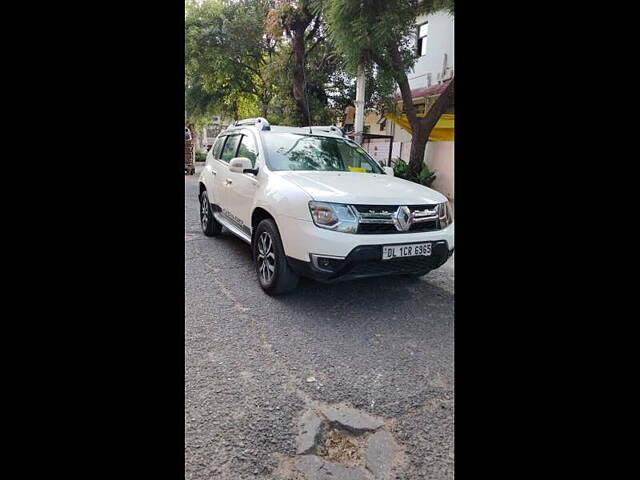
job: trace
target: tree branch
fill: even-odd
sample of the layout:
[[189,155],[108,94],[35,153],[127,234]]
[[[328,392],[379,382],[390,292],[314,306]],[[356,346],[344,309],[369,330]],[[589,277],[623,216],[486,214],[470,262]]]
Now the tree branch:
[[307,55],[320,43],[326,38],[324,37],[319,37],[309,48],[306,53]]
[[382,57],[377,53],[373,51],[368,51],[366,52],[370,57],[382,70],[386,70],[391,71],[393,70],[390,64]]
[[452,78],[447,85],[444,91],[439,96],[428,111],[425,117],[419,120],[427,130],[427,135],[429,135],[444,112],[450,107],[453,102],[454,94],[454,78]]
[[260,71],[236,59],[229,57],[229,59],[237,65],[250,71],[257,75],[260,75]]
[[397,43],[393,40],[389,40],[386,45],[386,49],[390,57],[392,67],[391,72],[397,83],[400,89],[403,102],[403,106],[412,129],[417,130],[418,125],[418,121],[409,83],[401,57]]
[[316,16],[314,20],[315,21],[314,25],[312,29],[308,34],[305,40],[308,42],[309,41],[313,38],[318,29],[320,25],[319,16]]

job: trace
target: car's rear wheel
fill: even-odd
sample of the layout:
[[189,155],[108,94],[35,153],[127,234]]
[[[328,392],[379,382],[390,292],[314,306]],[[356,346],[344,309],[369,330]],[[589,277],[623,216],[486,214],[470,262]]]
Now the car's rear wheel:
[[275,295],[285,293],[295,289],[297,285],[299,278],[291,269],[288,264],[286,258],[279,233],[274,221],[270,219],[265,219],[260,222],[256,230],[253,242],[253,248],[255,263],[259,281],[261,286],[265,292],[271,295]]
[[206,190],[203,190],[200,197],[200,217],[202,230],[206,236],[215,236],[220,234],[223,226],[216,220],[213,214],[213,210],[209,201]]

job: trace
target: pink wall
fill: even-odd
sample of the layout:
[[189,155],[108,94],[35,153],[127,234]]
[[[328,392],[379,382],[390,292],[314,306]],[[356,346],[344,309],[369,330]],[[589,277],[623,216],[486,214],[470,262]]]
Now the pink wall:
[[[454,200],[454,142],[428,142],[425,154],[425,160],[430,168],[437,171],[437,178],[431,186],[436,190],[442,193],[451,200]],[[392,126],[391,133],[394,137],[394,149],[392,154],[392,158],[400,157],[407,162],[409,161],[411,138],[411,134],[397,125],[393,122],[389,122]]]
[[426,162],[430,169],[437,171],[436,178],[431,187],[442,193],[452,201],[454,198],[454,142],[448,142],[440,141],[438,142],[428,142],[426,152]]

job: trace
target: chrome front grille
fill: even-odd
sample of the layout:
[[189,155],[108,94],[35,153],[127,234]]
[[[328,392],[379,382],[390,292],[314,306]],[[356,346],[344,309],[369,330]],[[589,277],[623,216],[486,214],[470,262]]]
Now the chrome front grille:
[[410,227],[407,231],[397,230],[394,215],[400,206],[397,205],[354,205],[358,215],[359,226],[357,233],[362,234],[409,233],[414,233],[420,231],[434,231],[440,229],[437,204],[430,204],[426,205],[411,205],[407,206],[412,216],[412,222]]
[[397,210],[398,206],[378,206],[354,205],[358,214],[360,224],[389,224],[393,225],[393,220],[392,215]]

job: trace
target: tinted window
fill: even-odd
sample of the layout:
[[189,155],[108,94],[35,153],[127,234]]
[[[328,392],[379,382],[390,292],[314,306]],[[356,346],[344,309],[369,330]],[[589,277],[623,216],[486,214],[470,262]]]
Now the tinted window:
[[239,157],[245,157],[251,160],[252,166],[255,167],[255,163],[258,152],[257,148],[253,140],[253,138],[247,135],[243,135],[237,155]]
[[263,135],[269,152],[269,167],[273,170],[310,170],[333,171],[344,171],[366,173],[383,173],[378,164],[367,155],[365,151],[354,142],[341,138],[304,135],[293,133],[273,133]]
[[226,162],[229,162],[233,158],[234,158],[237,146],[240,139],[240,135],[229,135],[227,139],[222,150],[222,154],[221,159]]
[[216,140],[216,141],[213,147],[213,153],[212,151],[213,158],[219,159],[222,148],[223,142],[224,144],[225,137],[221,137]]

